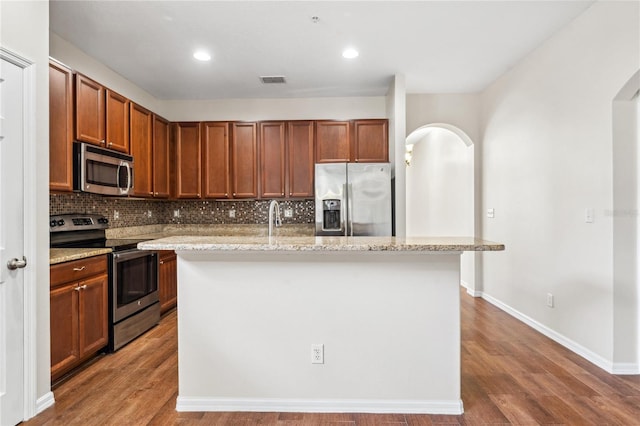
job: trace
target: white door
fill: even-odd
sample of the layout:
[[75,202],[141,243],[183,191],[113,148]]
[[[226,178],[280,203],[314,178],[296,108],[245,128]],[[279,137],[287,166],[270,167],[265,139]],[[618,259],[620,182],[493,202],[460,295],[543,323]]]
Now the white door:
[[23,123],[24,100],[23,83],[23,69],[1,58],[0,63],[0,425],[15,425],[24,419],[24,280],[23,257],[24,252],[23,185],[23,152],[24,146]]

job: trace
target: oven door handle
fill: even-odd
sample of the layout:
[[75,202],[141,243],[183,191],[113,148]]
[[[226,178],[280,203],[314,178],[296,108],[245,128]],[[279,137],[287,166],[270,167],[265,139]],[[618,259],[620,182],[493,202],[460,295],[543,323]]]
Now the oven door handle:
[[136,249],[128,250],[127,251],[119,252],[112,253],[114,259],[116,259],[119,261],[123,261],[141,257],[150,256],[154,257],[158,254],[154,251],[149,251]]

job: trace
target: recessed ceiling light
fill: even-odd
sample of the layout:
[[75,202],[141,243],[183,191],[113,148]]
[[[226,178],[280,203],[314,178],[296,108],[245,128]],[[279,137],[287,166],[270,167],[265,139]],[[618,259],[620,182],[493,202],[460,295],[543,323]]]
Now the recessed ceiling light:
[[342,56],[347,59],[352,59],[358,57],[359,55],[358,51],[353,48],[348,48],[343,51]]
[[207,61],[211,60],[211,55],[207,52],[203,50],[197,50],[199,51],[195,51],[193,55],[194,58],[200,61]]

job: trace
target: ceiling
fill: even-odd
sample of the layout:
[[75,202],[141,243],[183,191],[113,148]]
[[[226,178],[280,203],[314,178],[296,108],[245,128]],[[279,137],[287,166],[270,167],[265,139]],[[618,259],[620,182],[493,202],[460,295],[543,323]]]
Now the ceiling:
[[[592,1],[210,1],[69,1],[53,0],[50,4],[50,30],[159,99],[282,98],[289,97],[384,96],[395,73],[405,74],[407,93],[470,93],[482,90],[553,34],[589,7]],[[196,47],[210,51],[212,61],[198,62],[192,55]],[[258,76],[286,76],[286,84],[263,84]],[[350,46],[360,51],[358,58],[346,60],[341,51]]]

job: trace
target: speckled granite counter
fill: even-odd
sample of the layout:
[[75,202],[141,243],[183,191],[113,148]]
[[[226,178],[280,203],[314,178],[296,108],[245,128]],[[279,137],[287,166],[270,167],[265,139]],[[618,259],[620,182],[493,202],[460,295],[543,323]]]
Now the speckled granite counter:
[[443,237],[439,238],[413,237],[402,238],[394,237],[316,237],[310,236],[298,237],[278,236],[274,237],[210,236],[183,236],[168,237],[140,243],[139,248],[149,250],[187,250],[204,251],[210,250],[227,251],[409,251],[418,252],[422,251],[433,252],[488,251],[497,251],[504,250],[503,244],[473,238],[457,237]]
[[[155,239],[173,236],[222,236],[245,237],[268,237],[268,226],[265,224],[208,224],[204,225],[200,224],[161,224],[157,225],[107,229],[106,232],[107,239]],[[286,224],[280,227],[274,228],[274,235],[279,236],[313,236],[315,231],[314,224]]]
[[108,248],[55,248],[50,250],[50,265],[61,263],[69,261],[77,260],[100,255],[110,253],[112,249]]

